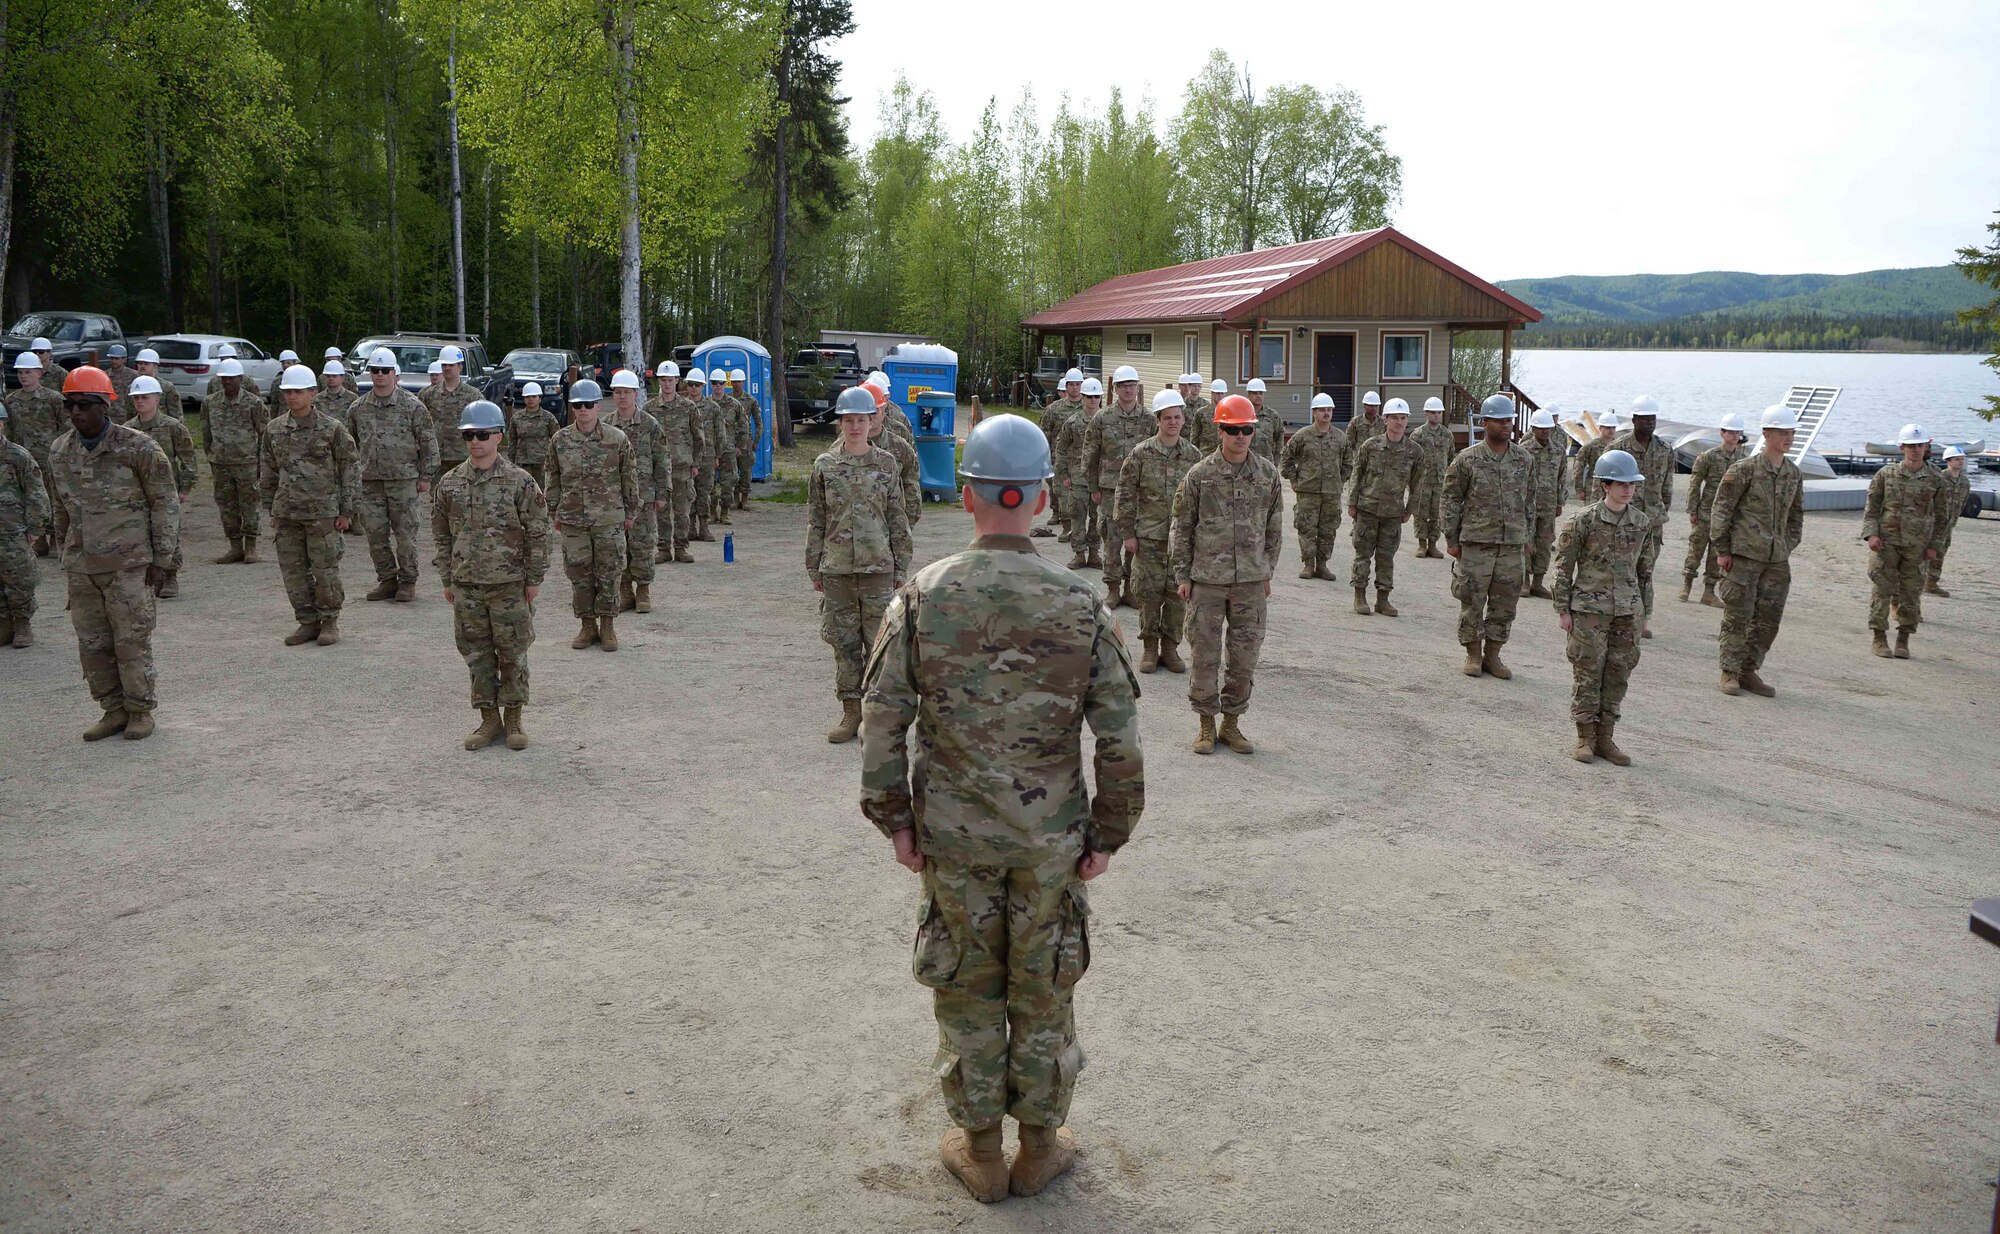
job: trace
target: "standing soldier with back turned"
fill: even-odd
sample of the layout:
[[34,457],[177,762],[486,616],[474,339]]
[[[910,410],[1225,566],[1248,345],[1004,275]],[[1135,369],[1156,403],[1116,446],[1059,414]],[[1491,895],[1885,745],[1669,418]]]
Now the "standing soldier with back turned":
[[1449,467],[1445,481],[1443,527],[1449,555],[1455,559],[1453,592],[1461,605],[1457,639],[1467,652],[1463,670],[1467,676],[1491,675],[1502,680],[1511,679],[1511,671],[1500,658],[1500,649],[1510,635],[1525,577],[1525,550],[1529,532],[1530,461],[1523,451],[1511,445],[1510,436],[1517,413],[1512,398],[1496,393],[1482,403],[1483,440],[1458,454]]
[[1710,537],[1724,575],[1721,591],[1724,609],[1720,635],[1721,692],[1736,697],[1744,688],[1763,697],[1775,696],[1775,688],[1764,682],[1758,672],[1776,637],[1787,600],[1791,573],[1788,559],[1803,537],[1802,475],[1787,457],[1798,423],[1795,413],[1781,404],[1767,407],[1761,419],[1762,449],[1731,467],[1718,487],[1709,521]]
[[1682,603],[1689,600],[1693,581],[1699,572],[1703,578],[1703,591],[1699,602],[1710,607],[1722,607],[1715,590],[1722,574],[1707,529],[1715,495],[1723,477],[1732,466],[1746,456],[1744,421],[1741,416],[1731,412],[1721,419],[1720,444],[1703,451],[1692,467],[1688,490],[1690,528],[1689,547],[1683,566],[1683,585],[1678,595]]
[[[1074,1028],[1073,989],[1091,962],[1085,883],[1103,874],[1138,822],[1145,800],[1134,682],[1114,618],[1088,582],[1035,554],[1028,529],[1046,500],[1051,458],[1042,432],[1022,417],[1001,415],[982,420],[965,441],[963,498],[979,533],[969,549],[921,570],[891,603],[867,667],[862,748],[862,811],[892,841],[897,862],[924,876],[923,913],[914,946],[914,976],[932,990],[940,1043],[932,1064],[954,1124],[940,1146],[944,1165],[981,1202],[1037,1194],[1073,1164],[1077,1146],[1065,1122],[1084,1056]],[[1095,796],[1086,793],[1080,749],[1086,722],[1094,735]],[[1010,1170],[1002,1143],[1003,1117],[1019,1123],[1020,1147]],[[910,725],[916,725],[914,768],[907,746]]]
[[[1909,640],[1921,620],[1921,598],[1925,568],[1940,552],[1958,508],[1947,504],[1949,492],[1942,475],[1926,461],[1932,436],[1921,425],[1908,424],[1898,433],[1902,460],[1876,471],[1869,486],[1861,533],[1871,552],[1868,574],[1871,585],[1869,612],[1873,655],[1909,659]],[[1899,629],[1893,654],[1887,645],[1886,632],[1892,609]]]

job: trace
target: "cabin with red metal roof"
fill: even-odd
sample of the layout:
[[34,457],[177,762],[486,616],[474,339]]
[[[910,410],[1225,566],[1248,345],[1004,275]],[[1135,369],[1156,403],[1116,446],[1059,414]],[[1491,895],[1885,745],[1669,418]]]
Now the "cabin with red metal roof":
[[1472,399],[1452,378],[1452,338],[1467,331],[1496,331],[1502,336],[1503,384],[1528,412],[1536,405],[1511,385],[1511,333],[1542,318],[1535,308],[1389,227],[1367,231],[1213,258],[1109,279],[1025,319],[1023,326],[1034,333],[1037,356],[1057,346],[1064,357],[1097,350],[1105,377],[1121,364],[1137,368],[1149,396],[1187,371],[1226,380],[1234,393],[1255,376],[1267,382],[1265,405],[1294,425],[1309,421],[1312,396],[1323,391],[1333,396],[1336,424],[1349,420],[1367,390],[1406,399],[1415,410],[1431,395],[1444,399],[1451,424],[1463,423]]

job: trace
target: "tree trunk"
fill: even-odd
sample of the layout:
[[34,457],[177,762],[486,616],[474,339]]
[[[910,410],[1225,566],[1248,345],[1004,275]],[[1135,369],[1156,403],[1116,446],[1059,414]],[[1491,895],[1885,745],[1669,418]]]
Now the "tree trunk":
[[[6,288],[13,219],[14,178],[17,110],[15,96],[11,89],[0,89],[0,289]],[[7,59],[6,43],[7,0],[0,0],[0,60]]]
[[641,247],[639,169],[640,132],[637,112],[636,31],[636,5],[627,0],[617,8],[612,39],[616,55],[616,96],[622,189],[619,267],[620,333],[627,367],[644,364],[642,349]]
[[206,228],[210,332],[221,333],[225,332],[222,275],[222,244],[215,202],[211,194],[207,203]]
[[396,117],[392,84],[385,82],[383,95],[385,123],[386,197],[389,269],[389,327],[392,332],[401,332],[400,310],[401,304],[400,231],[398,215]]
[[449,33],[447,66],[448,70],[448,95],[447,106],[452,236],[452,254],[456,331],[462,337],[466,332],[465,258],[463,230],[463,210],[456,86],[456,24]]
[[164,333],[179,333],[182,329],[182,303],[173,275],[173,248],[169,189],[172,173],[168,166],[164,140],[156,133],[149,136],[148,163],[148,205],[158,256],[158,267],[166,315]]
[[492,177],[492,165],[489,159],[482,175],[483,199],[482,242],[482,340],[491,334],[490,316],[491,304],[491,251],[490,234],[492,199],[491,191]]
[[541,276],[539,260],[539,243],[538,232],[532,229],[530,233],[531,251],[531,296],[532,342],[535,347],[541,347],[543,343],[541,309]]
[[786,23],[781,35],[775,71],[777,112],[774,133],[774,175],[773,231],[767,344],[771,354],[769,387],[778,442],[789,449],[794,443],[785,377],[785,308],[787,296],[788,227],[790,206],[788,149],[791,124],[790,105],[793,97],[791,75],[792,68],[794,0],[786,0]]

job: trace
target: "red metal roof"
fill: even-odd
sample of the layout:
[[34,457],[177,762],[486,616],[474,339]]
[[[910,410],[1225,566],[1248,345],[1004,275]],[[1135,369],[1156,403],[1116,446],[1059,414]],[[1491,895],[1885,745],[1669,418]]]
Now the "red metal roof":
[[1387,226],[1383,228],[1224,256],[1111,278],[1024,320],[1025,327],[1052,330],[1130,323],[1186,321],[1235,321],[1249,319],[1258,305],[1385,242],[1392,241],[1515,310],[1527,322],[1539,321],[1542,315],[1531,306]]

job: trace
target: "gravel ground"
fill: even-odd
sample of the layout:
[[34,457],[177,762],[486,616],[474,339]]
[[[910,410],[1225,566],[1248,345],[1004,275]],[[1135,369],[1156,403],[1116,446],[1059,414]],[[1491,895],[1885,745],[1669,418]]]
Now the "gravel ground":
[[[53,570],[44,573],[40,646],[0,656],[0,1223],[22,1230],[1193,1230],[1968,1230],[1991,1205],[2000,1055],[1992,1045],[2000,956],[1965,932],[1967,903],[2000,890],[1991,768],[2000,605],[2000,523],[1961,522],[1948,581],[1906,663],[1868,655],[1859,515],[1811,515],[1767,700],[1716,693],[1716,611],[1664,597],[1620,729],[1634,768],[1572,763],[1562,640],[1545,601],[1524,601],[1507,683],[1461,676],[1445,562],[1398,559],[1400,620],[1352,615],[1345,586],[1280,576],[1249,732],[1259,753],[1196,758],[1183,677],[1142,678],[1151,810],[1095,896],[1095,967],[1078,991],[1080,1031],[1091,1060],[1072,1113],[1084,1156],[1046,1196],[981,1210],[942,1170],[927,994],[907,974],[916,885],[857,811],[856,746],[830,747],[831,667],[800,566],[804,510],[772,503],[737,517],[737,563],[662,567],[654,614],[620,620],[623,652],[574,652],[559,572],[544,603],[526,753],[458,748],[475,719],[428,559],[419,604],[366,604],[367,552],[349,540],[344,641],[334,649],[281,647],[292,624],[273,563],[217,568],[218,522],[205,483],[193,506],[184,594],[161,609],[159,734],[143,743],[77,741],[93,718]],[[963,545],[970,519],[933,505],[917,533],[925,561]]]

